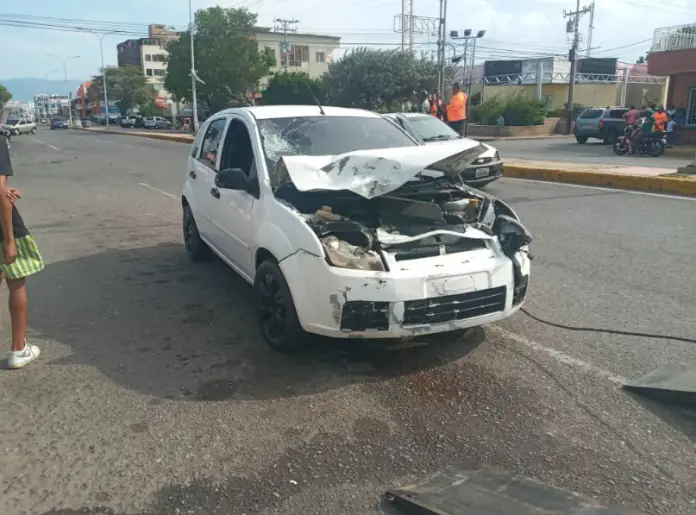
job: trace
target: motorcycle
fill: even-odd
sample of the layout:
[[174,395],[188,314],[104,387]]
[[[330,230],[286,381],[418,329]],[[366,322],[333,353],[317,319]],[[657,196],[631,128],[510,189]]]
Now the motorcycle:
[[[659,157],[664,154],[667,143],[665,132],[652,133],[644,138],[637,153],[640,155],[649,155],[652,157]],[[613,147],[614,152],[618,155],[626,155],[629,151],[629,147],[628,143],[636,131],[640,131],[640,127],[631,127],[627,126],[624,131],[624,136],[617,138]]]

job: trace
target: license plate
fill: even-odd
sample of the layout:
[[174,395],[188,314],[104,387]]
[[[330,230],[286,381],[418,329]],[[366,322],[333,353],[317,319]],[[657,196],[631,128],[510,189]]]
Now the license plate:
[[476,169],[475,174],[475,178],[479,178],[488,176],[490,172],[490,168],[486,167],[487,168],[482,168]]

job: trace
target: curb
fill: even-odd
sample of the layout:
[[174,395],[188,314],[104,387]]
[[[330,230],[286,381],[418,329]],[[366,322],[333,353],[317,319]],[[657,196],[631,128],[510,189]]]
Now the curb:
[[692,179],[672,176],[646,176],[615,174],[605,172],[583,171],[574,171],[562,169],[548,169],[527,167],[518,165],[504,165],[503,177],[538,180],[552,182],[569,183],[585,185],[612,187],[622,189],[646,191],[656,191],[675,194],[696,196],[696,180]]

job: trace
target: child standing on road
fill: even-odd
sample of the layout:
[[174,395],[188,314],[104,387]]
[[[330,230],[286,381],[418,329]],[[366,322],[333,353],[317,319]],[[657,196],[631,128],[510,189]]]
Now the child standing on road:
[[4,136],[0,135],[0,239],[2,250],[2,263],[0,263],[0,272],[7,282],[9,293],[9,309],[11,317],[12,335],[11,351],[8,360],[8,368],[13,369],[22,368],[36,359],[40,353],[39,347],[26,342],[27,310],[26,277],[41,271],[45,267],[41,256],[15,205],[15,201],[21,198],[21,192],[8,186],[8,177],[13,175],[9,152]]

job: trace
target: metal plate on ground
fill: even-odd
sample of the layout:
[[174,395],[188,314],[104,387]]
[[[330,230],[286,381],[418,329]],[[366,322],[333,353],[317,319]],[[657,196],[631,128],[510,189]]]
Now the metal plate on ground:
[[680,404],[696,405],[696,365],[671,364],[658,368],[636,380],[622,385],[626,389],[662,402]]
[[592,499],[571,491],[556,488],[538,481],[501,470],[452,467],[432,475],[417,483],[388,491],[385,495],[389,507],[388,511],[393,514],[412,515],[598,515],[641,515],[637,512],[605,506]]

